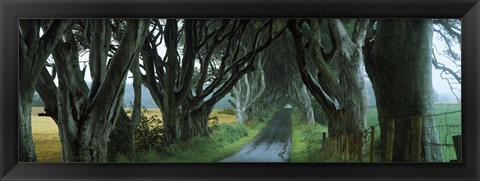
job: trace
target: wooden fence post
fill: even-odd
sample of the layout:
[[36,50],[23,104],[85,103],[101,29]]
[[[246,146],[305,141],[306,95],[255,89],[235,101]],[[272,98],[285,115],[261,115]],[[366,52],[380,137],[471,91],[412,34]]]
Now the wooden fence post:
[[322,148],[325,148],[326,142],[326,132],[323,132],[322,135]]
[[388,124],[387,131],[386,148],[386,161],[388,162],[392,162],[393,158],[393,149],[394,139],[395,125],[395,121],[394,119],[390,119],[387,124]]
[[333,153],[334,148],[333,148],[334,146],[332,137],[328,137],[326,141],[326,143],[329,155],[331,156],[332,151]]
[[349,148],[350,150],[349,145],[349,138],[350,138],[348,134],[346,135],[345,136],[345,161],[347,161],[350,159],[349,156],[350,158],[349,153]]
[[334,141],[333,139],[334,145],[333,155],[334,153],[336,158],[337,156],[338,158],[338,153],[340,150],[338,147],[338,141],[340,136],[334,136]]
[[460,135],[454,135],[456,136],[452,136],[454,146],[457,159],[455,160],[458,162],[462,162],[462,153],[461,155],[462,149],[461,150],[462,144],[462,136]]
[[355,147],[355,154],[351,156],[354,158],[356,157],[354,156],[356,153],[357,159],[359,162],[363,162],[364,147],[366,146],[365,143],[366,136],[363,133],[361,138],[362,142],[359,142],[352,134],[352,143]]
[[411,160],[413,162],[421,162],[422,142],[422,118],[423,117],[419,116],[413,119],[412,126],[412,133]]
[[375,134],[375,127],[373,126],[371,126],[370,131],[371,129],[370,144],[370,162],[373,162],[374,154],[374,150]]

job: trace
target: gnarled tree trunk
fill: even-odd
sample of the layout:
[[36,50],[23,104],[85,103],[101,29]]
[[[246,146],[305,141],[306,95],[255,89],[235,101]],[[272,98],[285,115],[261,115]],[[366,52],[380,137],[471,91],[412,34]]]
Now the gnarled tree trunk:
[[361,160],[364,143],[364,134],[367,118],[367,106],[368,108],[366,89],[365,89],[363,64],[364,60],[362,48],[363,47],[367,28],[369,21],[367,20],[357,20],[353,37],[350,40],[348,33],[339,19],[329,21],[339,52],[339,74],[341,93],[340,91],[339,103],[342,108],[343,121],[339,122],[340,127],[332,129],[343,130],[339,133],[349,139],[347,145],[351,154],[356,154],[359,158]]
[[312,106],[311,102],[310,95],[306,87],[301,80],[300,76],[293,75],[289,75],[289,77],[285,77],[285,80],[291,79],[288,88],[288,98],[291,100],[302,110],[304,118],[306,119],[307,123],[313,123],[315,122],[313,109]]
[[394,121],[395,125],[393,153],[393,161],[403,162],[412,160],[411,142],[412,138],[412,130],[411,126],[414,119],[419,116],[423,118],[423,161],[430,162],[442,161],[440,148],[433,145],[438,144],[438,136],[435,127],[435,123],[432,116],[425,116],[433,114],[432,87],[432,67],[431,63],[432,39],[432,27],[431,20],[379,20],[378,23],[373,47],[366,61],[366,66],[368,74],[372,82],[375,93],[377,105],[379,122],[381,130],[382,153],[382,159],[385,159],[387,125],[389,121]]
[[134,101],[132,107],[131,117],[129,118],[123,108],[123,106],[120,108],[119,115],[116,125],[110,137],[109,148],[109,160],[114,161],[116,157],[120,154],[127,156],[130,160],[134,160],[137,157],[135,148],[134,139],[135,133],[137,128],[141,121],[141,80],[141,75],[139,67],[139,59],[137,56],[130,69],[133,75]]
[[41,20],[20,20],[19,35],[19,85],[19,157],[19,161],[24,162],[33,162],[37,161],[32,135],[31,120],[31,106],[36,84],[41,72],[45,65],[48,57],[62,37],[66,29],[68,29],[72,22],[71,20],[53,20],[47,31],[46,29],[41,37],[40,34],[40,28],[46,23]]
[[208,124],[209,116],[213,110],[213,106],[203,106],[202,108],[194,110],[189,111],[189,113],[181,120],[180,127],[180,139],[184,141],[189,140],[194,137],[201,136],[205,136],[209,135]]
[[315,122],[313,108],[312,108],[310,96],[308,91],[307,90],[305,85],[301,85],[301,90],[294,94],[297,96],[298,103],[303,111],[303,113],[308,123],[313,123]]
[[[302,80],[311,93],[320,104],[324,110],[329,120],[329,139],[343,140],[337,144],[343,152],[349,152],[352,157],[346,159],[351,160],[355,154],[360,161],[362,159],[363,143],[363,133],[366,122],[366,111],[367,106],[362,69],[363,55],[362,48],[365,37],[368,20],[357,20],[355,26],[355,31],[352,38],[350,37],[341,21],[337,19],[328,20],[334,45],[338,53],[339,71],[337,77],[329,65],[333,58],[327,59],[322,53],[322,48],[320,44],[320,26],[318,20],[312,20],[309,22],[310,30],[306,28],[300,28],[299,25],[305,27],[305,21],[302,25],[295,21],[291,21],[289,25],[290,32],[292,33],[297,53],[297,60],[298,66]],[[312,57],[318,70],[317,81],[307,68],[307,47],[311,47]],[[305,37],[309,33],[312,37]],[[338,100],[338,104],[334,100]]]
[[123,36],[118,48],[109,63],[108,68],[106,65],[107,54],[110,49],[110,22],[107,20],[91,20],[93,24],[92,27],[92,37],[90,45],[90,62],[92,77],[93,78],[92,87],[89,91],[83,79],[83,74],[78,67],[78,51],[77,44],[72,34],[66,42],[56,48],[54,55],[55,62],[58,69],[59,84],[58,89],[58,124],[62,145],[64,161],[71,162],[103,162],[107,161],[108,139],[110,134],[113,129],[118,118],[119,112],[123,102],[124,86],[128,70],[138,55],[140,48],[143,44],[148,28],[148,20],[128,20]]
[[[254,68],[255,56],[263,50],[282,33],[284,29],[274,36],[273,21],[269,20],[259,29],[255,29],[254,41],[246,41],[242,39],[247,28],[251,28],[251,21],[231,20],[201,20],[185,19],[182,29],[178,28],[178,20],[169,18],[164,26],[158,21],[154,21],[155,27],[158,31],[151,31],[142,51],[146,74],[143,81],[149,89],[156,103],[162,112],[164,137],[163,144],[168,145],[180,140],[185,141],[197,135],[208,135],[207,127],[208,117],[214,105],[229,92],[244,74],[251,72]],[[166,57],[162,57],[157,53],[158,41],[163,42],[160,38],[164,38],[167,49]],[[199,79],[193,81],[195,61],[200,64]],[[247,52],[241,52],[243,43],[252,45]],[[183,43],[179,42],[178,31],[183,32],[185,38]],[[182,57],[178,56],[179,43],[184,45]],[[267,34],[266,40],[260,39],[261,34]]]
[[255,71],[247,74],[242,77],[233,88],[232,95],[235,99],[235,103],[237,122],[239,123],[243,123],[250,120],[256,113],[254,109],[261,99],[265,91],[265,80],[264,65],[267,60],[268,55],[268,51],[260,53],[258,57],[257,55],[258,60],[256,62]]

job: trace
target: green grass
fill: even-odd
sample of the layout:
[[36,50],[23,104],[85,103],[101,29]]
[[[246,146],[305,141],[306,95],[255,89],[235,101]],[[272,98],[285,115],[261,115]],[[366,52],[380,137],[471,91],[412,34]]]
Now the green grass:
[[328,130],[327,126],[316,123],[307,123],[305,119],[303,118],[301,113],[298,109],[294,109],[291,116],[292,122],[292,143],[289,160],[291,162],[323,162],[327,160],[324,154],[321,154],[320,148],[321,150],[322,136],[323,132],[327,132]]
[[[458,112],[457,113],[442,115],[434,116],[435,121],[437,126],[438,125],[446,125],[444,124],[453,125],[461,125],[461,114],[462,113]],[[439,114],[447,112],[452,112],[461,110],[461,105],[459,104],[435,104],[434,107],[434,114]],[[377,117],[378,115],[377,108],[375,107],[370,107],[368,111],[367,119],[367,123],[368,127],[373,126],[378,126],[378,121]]]
[[[160,151],[152,150],[140,155],[138,159],[134,162],[152,162],[156,163],[161,162],[166,163],[190,162],[188,163],[197,162],[214,162],[231,155],[240,150],[242,146],[251,141],[266,124],[268,122],[260,120],[269,120],[275,111],[273,109],[265,113],[244,124],[244,125],[235,123],[233,124],[219,124],[211,126],[212,132],[209,137],[197,137],[185,143],[177,143],[164,148]],[[117,162],[131,162],[127,158],[120,156]]]
[[[438,132],[440,144],[444,144],[449,145],[453,144],[452,136],[457,135],[461,135],[461,124],[462,126],[461,113],[459,112],[457,113],[442,115],[435,116],[434,119],[436,122],[437,132]],[[435,113],[437,114],[447,112],[451,112],[461,110],[461,104],[444,104],[440,105],[435,105]],[[444,156],[445,161],[449,162],[448,161],[457,159],[453,146],[442,146],[442,152]]]

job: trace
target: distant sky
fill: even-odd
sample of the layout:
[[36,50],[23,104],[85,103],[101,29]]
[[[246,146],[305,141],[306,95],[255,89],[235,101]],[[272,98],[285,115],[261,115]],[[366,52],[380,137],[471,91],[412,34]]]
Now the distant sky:
[[[442,79],[440,76],[442,70],[438,70],[433,67],[432,68],[432,83],[434,88],[437,92],[438,94],[442,95],[442,94],[451,96],[455,96],[454,95],[451,90],[447,81]],[[434,52],[436,57],[439,62],[444,64],[448,67],[455,71],[459,70],[458,69],[448,58],[442,55],[439,55],[435,50]],[[440,53],[444,50],[446,46],[444,42],[439,39],[439,35],[435,33],[433,39],[433,43],[437,48]],[[456,44],[452,46],[452,48],[456,53],[461,54],[460,45]],[[459,90],[455,90],[457,96],[461,97],[461,86],[459,85],[455,85],[453,86]]]

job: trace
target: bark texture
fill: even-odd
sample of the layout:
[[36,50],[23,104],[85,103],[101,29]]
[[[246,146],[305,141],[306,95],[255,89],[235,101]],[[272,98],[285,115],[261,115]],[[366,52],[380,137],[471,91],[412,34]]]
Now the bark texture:
[[[43,20],[20,20],[19,35],[19,73],[19,119],[19,162],[33,162],[37,161],[32,137],[31,122],[31,106],[36,85],[47,59],[57,44],[62,38],[64,33],[70,26],[72,22],[71,20],[54,20],[51,22],[47,22]],[[43,26],[49,27],[44,30],[43,36],[40,36],[40,30]]]
[[137,159],[136,150],[134,139],[136,130],[141,121],[141,85],[142,83],[140,70],[139,65],[139,58],[137,57],[134,61],[130,69],[132,73],[133,77],[134,101],[131,110],[131,116],[129,117],[122,106],[119,112],[119,116],[115,127],[110,136],[109,142],[108,153],[109,151],[108,158],[109,161],[116,161],[116,157],[119,155],[123,155],[127,157],[131,160]]
[[435,122],[432,116],[426,116],[433,114],[431,61],[432,39],[432,25],[431,20],[379,20],[377,27],[374,44],[366,62],[366,66],[368,74],[372,82],[376,98],[381,134],[382,150],[385,151],[385,146],[387,127],[388,121],[393,120],[395,124],[393,161],[403,162],[412,160],[411,143],[412,139],[412,123],[416,117],[420,116],[423,120],[423,153],[422,160],[428,162],[442,161],[441,151],[439,147],[434,145],[438,143],[438,136],[435,127]]
[[365,90],[364,75],[365,73],[363,67],[364,58],[362,48],[364,44],[365,37],[369,20],[356,20],[353,36],[350,38],[343,24],[340,20],[329,20],[329,24],[332,30],[339,52],[339,74],[340,88],[341,90],[338,99],[342,110],[343,122],[335,122],[329,131],[338,132],[337,130],[341,130],[340,134],[346,135],[350,139],[347,144],[350,148],[350,152],[357,155],[361,159],[362,152],[364,145],[364,135],[367,118],[367,106],[368,108],[366,89]]
[[[353,156],[348,159],[352,159],[354,154],[360,161],[362,159],[364,126],[366,123],[367,100],[364,85],[363,68],[362,70],[363,54],[362,49],[365,36],[367,30],[368,20],[356,20],[353,36],[350,36],[343,24],[339,19],[330,19],[328,23],[334,49],[330,51],[336,51],[337,56],[328,57],[322,52],[320,23],[316,20],[312,20],[305,22],[290,21],[289,25],[289,29],[292,34],[297,55],[296,59],[302,80],[310,92],[320,104],[329,119],[329,139],[340,140],[346,140],[339,143],[342,150]],[[311,74],[307,67],[309,57],[312,58],[318,70],[316,78]],[[332,61],[338,61],[338,74],[330,65]],[[310,57],[307,53],[311,53]]]
[[[72,30],[65,35],[65,40],[56,47],[53,54],[58,73],[57,101],[56,106],[57,114],[51,116],[56,118],[56,122],[59,128],[60,139],[62,144],[63,161],[68,162],[103,162],[107,161],[108,144],[109,136],[113,129],[120,113],[126,75],[133,62],[138,58],[138,54],[146,35],[148,28],[148,20],[128,20],[124,33],[117,49],[111,59],[107,62],[107,55],[110,50],[111,32],[111,24],[109,20],[89,20],[92,28],[84,31],[91,32],[89,61],[93,82],[90,90],[84,80],[84,70],[80,69],[78,58],[79,48]],[[46,90],[46,84],[42,84],[37,90]],[[50,93],[43,96],[51,96],[53,89],[48,89]]]
[[[168,19],[164,25],[158,21],[154,22],[156,31],[151,31],[142,50],[142,55],[146,74],[143,78],[145,84],[162,112],[164,137],[163,144],[168,145],[175,142],[188,140],[196,136],[208,136],[208,118],[214,105],[227,94],[244,75],[254,70],[256,57],[261,52],[285,30],[283,28],[278,32],[273,31],[273,20],[266,21],[260,28],[255,29],[254,21],[250,20],[201,20],[187,19],[180,24],[177,19]],[[157,48],[164,39],[167,50],[165,58],[159,55]],[[243,36],[247,30],[253,31],[253,38],[248,39]],[[178,47],[183,46],[183,55],[179,57]],[[198,71],[194,69],[195,62],[200,66]],[[185,38],[178,38],[181,32]]]
[[238,83],[234,86],[232,91],[232,95],[235,99],[235,103],[237,122],[239,123],[243,123],[250,120],[254,115],[258,113],[257,107],[260,103],[266,88],[265,81],[264,65],[267,60],[268,56],[268,51],[266,51],[257,56],[258,60],[256,62],[255,71],[247,74],[242,77]]

